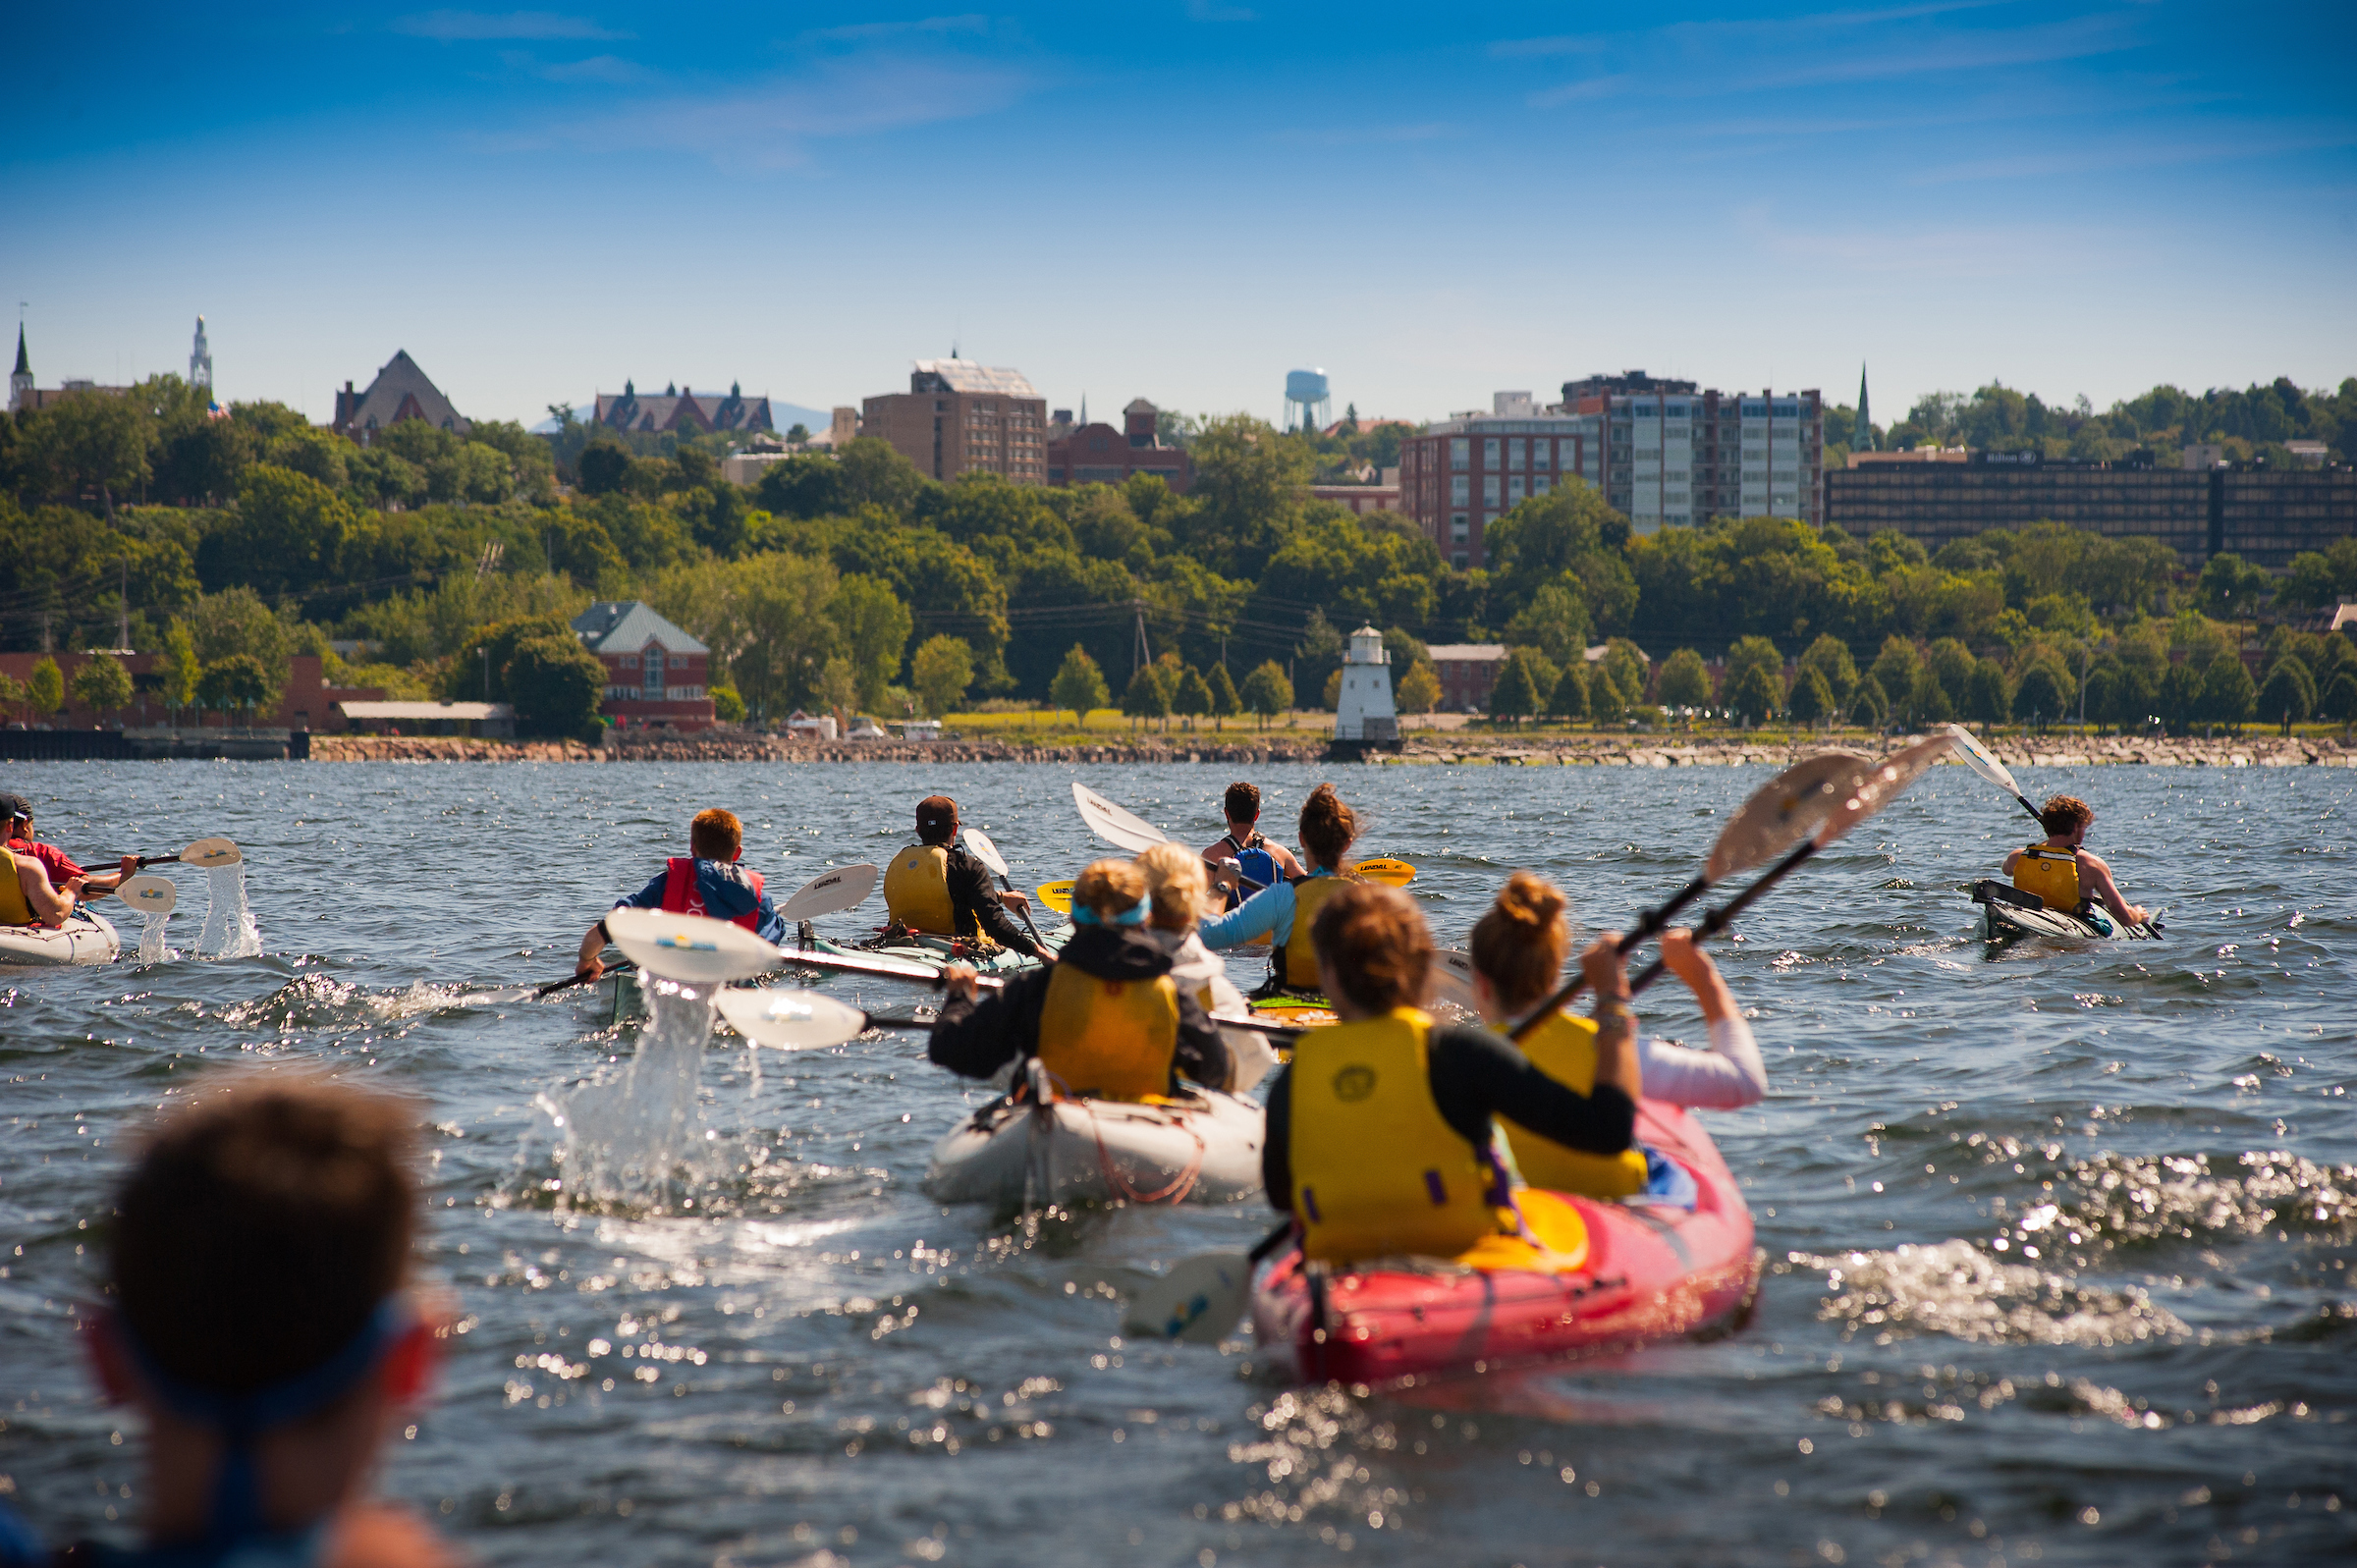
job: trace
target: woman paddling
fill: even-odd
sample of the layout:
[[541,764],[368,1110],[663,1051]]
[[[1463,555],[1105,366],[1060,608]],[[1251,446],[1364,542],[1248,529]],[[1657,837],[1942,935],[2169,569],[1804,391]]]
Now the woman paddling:
[[[1694,993],[1708,1021],[1712,1050],[1698,1051],[1648,1038],[1636,1045],[1643,1097],[1672,1105],[1731,1109],[1759,1102],[1766,1088],[1765,1069],[1755,1041],[1722,977],[1685,929],[1662,934],[1663,960]],[[1517,870],[1474,929],[1471,942],[1475,991],[1482,1019],[1496,1025],[1520,1016],[1556,989],[1569,945],[1563,894],[1545,880]],[[1567,1149],[1525,1128],[1508,1113],[1506,1133],[1521,1173],[1533,1186],[1598,1198],[1623,1197],[1647,1190],[1651,1180],[1647,1151],[1637,1146],[1604,1158]],[[1549,1076],[1578,1092],[1588,1093],[1599,1075],[1599,1024],[1558,1011],[1518,1043],[1525,1054]]]
[[930,1038],[929,1059],[963,1076],[988,1079],[1008,1064],[1034,1056],[1064,1094],[1126,1101],[1182,1093],[1179,1075],[1208,1088],[1227,1089],[1233,1068],[1225,1043],[1194,995],[1172,979],[1172,957],[1147,930],[1147,875],[1133,862],[1108,859],[1090,864],[1074,882],[1071,917],[1077,929],[1053,966],[1019,973],[995,993],[977,997],[972,967],[955,963],[942,971],[947,997]]
[[1176,842],[1151,845],[1135,861],[1147,879],[1150,907],[1145,929],[1173,959],[1172,977],[1213,1015],[1240,1018],[1249,1016],[1249,1002],[1228,977],[1225,962],[1203,945],[1198,929],[1209,894],[1206,868],[1203,858]]
[[[1345,859],[1360,830],[1356,814],[1342,801],[1331,784],[1320,784],[1302,804],[1297,834],[1310,867],[1306,877],[1285,877],[1233,909],[1204,922],[1199,933],[1206,947],[1215,951],[1272,936],[1270,991],[1315,992],[1319,989],[1318,962],[1307,936],[1325,903],[1351,883]],[[1224,884],[1233,882],[1235,874],[1233,863],[1214,868]]]
[[1608,1160],[1630,1148],[1638,1081],[1627,977],[1608,936],[1581,957],[1596,993],[1598,1073],[1591,1094],[1578,1094],[1487,1030],[1440,1026],[1414,1004],[1424,997],[1433,948],[1421,915],[1406,894],[1379,885],[1349,884],[1325,899],[1314,923],[1314,948],[1323,985],[1343,1022],[1299,1037],[1291,1065],[1271,1087],[1262,1172],[1272,1206],[1294,1216],[1307,1259],[1338,1263],[1402,1255],[1458,1258],[1493,1237],[1578,1235],[1580,1222],[1565,1201],[1514,1187],[1496,1147],[1497,1116],[1510,1111],[1524,1127],[1564,1147]]

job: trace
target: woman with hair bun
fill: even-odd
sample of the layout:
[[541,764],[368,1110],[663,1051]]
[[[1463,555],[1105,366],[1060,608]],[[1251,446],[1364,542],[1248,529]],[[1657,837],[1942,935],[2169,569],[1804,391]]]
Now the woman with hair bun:
[[[1234,909],[1203,922],[1200,933],[1205,947],[1216,951],[1272,936],[1271,989],[1315,993],[1319,988],[1317,959],[1308,934],[1325,902],[1352,883],[1346,857],[1361,829],[1356,814],[1342,801],[1331,783],[1320,784],[1303,803],[1298,820],[1299,840],[1310,868],[1305,877],[1284,877]],[[1233,885],[1236,871],[1232,861],[1213,868],[1223,884]]]
[[[1643,1097],[1696,1108],[1734,1108],[1758,1103],[1766,1089],[1765,1069],[1755,1041],[1722,976],[1682,927],[1662,934],[1664,962],[1694,992],[1708,1021],[1712,1050],[1698,1051],[1652,1039],[1640,1039],[1636,1053]],[[1473,931],[1471,946],[1475,992],[1483,1019],[1497,1025],[1517,1018],[1556,990],[1569,946],[1565,896],[1543,878],[1517,870]],[[1507,1135],[1523,1175],[1536,1186],[1593,1197],[1622,1197],[1647,1189],[1646,1153],[1637,1148],[1606,1161],[1568,1150],[1514,1123],[1509,1113]],[[1557,1012],[1519,1042],[1522,1050],[1549,1077],[1584,1093],[1600,1073],[1597,1022]]]
[[1234,1071],[1227,1047],[1193,993],[1172,978],[1172,957],[1145,928],[1149,909],[1147,874],[1134,862],[1110,858],[1089,864],[1074,882],[1071,917],[1077,928],[1054,965],[1014,975],[999,991],[978,997],[971,967],[954,964],[942,972],[947,996],[930,1037],[929,1059],[964,1076],[988,1079],[1010,1063],[1035,1056],[1065,1094],[1128,1102],[1180,1093],[1179,1075],[1210,1089],[1228,1089]]
[[1378,885],[1351,883],[1326,898],[1314,922],[1314,948],[1325,992],[1342,1022],[1302,1034],[1288,1068],[1271,1084],[1262,1170],[1271,1205],[1296,1217],[1306,1258],[1335,1264],[1403,1255],[1454,1258],[1499,1235],[1536,1237],[1542,1245],[1561,1232],[1567,1202],[1517,1188],[1495,1144],[1498,1117],[1507,1114],[1565,1148],[1610,1161],[1631,1147],[1636,1080],[1626,972],[1608,939],[1581,956],[1598,994],[1600,1069],[1588,1094],[1575,1091],[1487,1030],[1440,1025],[1421,1009],[1433,949],[1421,913],[1403,892]]

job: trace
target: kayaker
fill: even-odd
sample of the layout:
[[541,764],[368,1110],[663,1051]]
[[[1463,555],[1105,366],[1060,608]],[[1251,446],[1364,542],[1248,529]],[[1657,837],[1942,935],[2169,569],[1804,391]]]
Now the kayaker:
[[1074,882],[1070,916],[1076,928],[1053,967],[1016,973],[998,991],[977,995],[972,967],[954,963],[942,971],[947,996],[931,1034],[929,1059],[965,1077],[988,1079],[1010,1064],[1035,1056],[1065,1094],[1129,1101],[1178,1093],[1180,1076],[1209,1088],[1226,1089],[1234,1071],[1226,1045],[1195,996],[1173,979],[1171,956],[1145,928],[1149,909],[1146,873],[1133,862],[1108,859],[1089,864]]
[[[740,818],[725,809],[712,808],[699,812],[690,823],[690,856],[668,858],[664,869],[636,893],[615,901],[614,908],[655,909],[731,921],[773,943],[784,943],[791,930],[764,890],[763,876],[740,865],[742,827]],[[576,973],[593,979],[603,974],[602,950],[609,941],[602,916],[584,935],[578,950]]]
[[1152,844],[1136,858],[1147,879],[1150,907],[1146,925],[1150,935],[1173,957],[1173,977],[1214,1016],[1248,1017],[1250,1004],[1228,976],[1225,961],[1204,946],[1197,929],[1209,895],[1205,861],[1177,843]]
[[2096,817],[2092,807],[2077,797],[2058,794],[2047,800],[2039,815],[2048,838],[2007,855],[2002,867],[2016,889],[2039,896],[2047,908],[2079,916],[2100,902],[2124,928],[2144,925],[2151,915],[2143,906],[2129,904],[2118,891],[2107,862],[2083,847],[2085,838]]
[[[1228,832],[1203,851],[1202,859],[1216,863],[1233,861],[1240,875],[1263,888],[1276,885],[1280,877],[1300,877],[1307,874],[1290,850],[1260,834],[1256,827],[1261,805],[1260,790],[1252,783],[1239,781],[1227,786],[1223,807]],[[1223,881],[1222,891],[1228,909],[1241,903],[1246,890]]]
[[[1660,942],[1664,962],[1694,992],[1708,1022],[1713,1050],[1700,1051],[1641,1037],[1636,1051],[1643,1096],[1680,1106],[1729,1109],[1757,1103],[1765,1093],[1765,1069],[1756,1044],[1724,980],[1686,929],[1665,931]],[[1473,930],[1470,948],[1479,1012],[1492,1025],[1518,1018],[1557,989],[1569,945],[1564,896],[1546,880],[1517,870]],[[1572,1151],[1522,1127],[1508,1112],[1505,1131],[1523,1178],[1533,1186],[1598,1198],[1618,1198],[1647,1190],[1652,1179],[1646,1151],[1636,1146],[1609,1158]],[[1598,1074],[1597,1023],[1558,1011],[1519,1043],[1519,1049],[1548,1075],[1582,1094],[1590,1092]]]
[[883,886],[889,920],[910,932],[990,943],[1051,963],[1055,952],[1033,941],[1007,911],[1029,908],[1025,894],[994,889],[990,867],[969,850],[955,843],[960,820],[956,801],[945,795],[932,795],[919,802],[915,813],[917,842],[895,852],[883,878]]
[[107,1399],[137,1411],[148,1451],[138,1550],[79,1542],[56,1560],[68,1564],[307,1563],[336,1568],[426,1568],[458,1562],[457,1554],[410,1511],[366,1498],[383,1445],[424,1396],[451,1320],[445,1304],[411,1285],[412,1245],[420,1208],[413,1142],[419,1108],[313,1075],[249,1075],[209,1091],[162,1123],[113,1204],[109,1281],[86,1343]]
[[0,927],[41,927],[52,930],[61,928],[74,909],[82,885],[79,879],[69,880],[62,890],[53,887],[40,860],[8,848],[0,848]]
[[1568,1149],[1611,1160],[1631,1147],[1638,1080],[1627,976],[1608,935],[1581,955],[1596,996],[1598,1071],[1591,1094],[1579,1094],[1485,1029],[1440,1026],[1415,1004],[1425,996],[1433,947],[1421,914],[1407,894],[1377,884],[1348,884],[1324,901],[1311,930],[1326,996],[1343,1021],[1299,1036],[1290,1066],[1270,1086],[1263,1171],[1270,1204],[1295,1217],[1309,1260],[1343,1262],[1399,1255],[1454,1258],[1490,1236],[1524,1232],[1523,1203],[1545,1209],[1558,1201],[1518,1196],[1496,1146],[1497,1116],[1510,1112],[1522,1126]]
[[[1360,830],[1356,814],[1341,800],[1332,784],[1320,784],[1303,803],[1298,820],[1298,838],[1310,865],[1305,875],[1287,874],[1232,910],[1203,922],[1199,932],[1205,947],[1217,951],[1266,936],[1275,939],[1271,954],[1271,988],[1303,993],[1317,992],[1317,961],[1307,936],[1322,905],[1349,884],[1346,857]],[[1238,870],[1233,861],[1212,868],[1226,886],[1234,886]]]
[[91,874],[56,847],[35,839],[30,801],[22,795],[0,793],[0,814],[7,817],[5,847],[16,856],[35,858],[46,871],[51,887],[61,890],[76,879],[82,879],[82,886],[75,896],[84,899],[98,897],[115,890],[124,879],[138,872],[138,857],[126,853],[115,871]]

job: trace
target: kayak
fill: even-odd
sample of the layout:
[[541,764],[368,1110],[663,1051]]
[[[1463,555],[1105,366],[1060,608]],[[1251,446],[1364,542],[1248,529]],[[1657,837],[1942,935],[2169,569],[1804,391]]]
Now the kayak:
[[120,951],[120,940],[115,928],[102,917],[82,908],[68,918],[60,928],[21,927],[0,928],[0,968],[37,968],[102,964],[113,961]]
[[1684,1203],[1643,1198],[1611,1201],[1527,1190],[1517,1196],[1534,1238],[1492,1237],[1457,1261],[1394,1259],[1306,1276],[1297,1250],[1272,1268],[1253,1291],[1253,1325],[1263,1345],[1289,1345],[1303,1380],[1376,1384],[1432,1373],[1473,1370],[1565,1355],[1624,1350],[1648,1341],[1726,1326],[1745,1310],[1760,1275],[1752,1220],[1733,1177],[1701,1125],[1682,1108],[1641,1101],[1636,1135],[1693,1180]]
[[[847,944],[825,939],[815,939],[808,945],[811,950],[841,954],[874,956],[923,966],[937,971],[954,963],[964,963],[981,974],[1010,975],[1041,967],[1039,960],[1027,954],[993,946],[984,950],[968,941],[919,934],[901,940]],[[1052,948],[1060,947],[1072,932],[1070,926],[1043,935],[1043,943]]]
[[996,1099],[962,1120],[935,1145],[921,1189],[940,1202],[1022,1205],[1226,1203],[1258,1194],[1266,1114],[1259,1105],[1233,1095],[1196,1088],[1181,1098],[1140,1103],[1056,1096]]
[[2067,939],[2108,941],[2119,938],[2121,933],[2104,910],[2092,907],[2083,915],[2046,908],[2042,901],[2003,883],[1985,879],[1974,886],[1972,900],[1985,908],[1984,937],[1988,943],[2003,944],[2034,936]]

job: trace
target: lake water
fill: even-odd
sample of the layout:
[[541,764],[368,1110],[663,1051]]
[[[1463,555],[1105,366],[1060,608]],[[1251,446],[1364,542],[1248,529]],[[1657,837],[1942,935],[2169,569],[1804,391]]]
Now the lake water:
[[[1767,1103],[1705,1120],[1746,1185],[1770,1267],[1752,1322],[1729,1338],[1367,1396],[1298,1391],[1245,1334],[1220,1350],[1124,1344],[1115,1298],[1148,1271],[1265,1231],[1261,1206],[1091,1214],[1030,1231],[919,1194],[928,1146],[979,1094],[927,1065],[911,1033],[748,1064],[735,1041],[703,1055],[694,1183],[577,1211],[560,1205],[552,1102],[626,1062],[637,1043],[586,999],[482,1005],[468,992],[564,974],[586,922],[683,846],[687,816],[717,802],[746,818],[747,859],[783,888],[900,844],[916,797],[946,788],[1033,884],[1087,859],[1068,788],[1074,776],[1177,833],[1209,842],[1226,773],[1212,768],[235,765],[20,766],[5,785],[35,797],[45,835],[82,858],[225,834],[244,846],[261,956],[12,977],[1,983],[0,1472],[43,1531],[125,1534],[142,1485],[136,1436],[94,1397],[72,1332],[129,1138],[169,1095],[231,1063],[314,1062],[416,1096],[431,1126],[429,1271],[465,1314],[439,1400],[392,1456],[386,1482],[490,1563],[1747,1564],[2316,1561],[2357,1555],[2357,920],[2350,773],[2318,769],[2027,771],[2025,788],[2085,793],[2103,813],[2094,838],[2133,897],[2168,908],[2165,943],[1985,951],[1959,885],[1986,874],[2028,824],[1961,768],[1944,768],[1756,909],[1722,957],[1771,1064]],[[1617,923],[1690,875],[1728,811],[1768,769],[1340,769],[1373,826],[1361,848],[1412,859],[1437,933],[1459,942],[1507,868],[1530,865],[1565,884],[1589,928]],[[1699,1019],[1672,984],[1643,998],[1649,1027],[1699,1040]],[[1287,821],[1320,771],[1269,768],[1270,824]],[[205,882],[184,869],[173,945],[195,947]],[[904,1005],[909,993],[870,982],[839,993]]]

